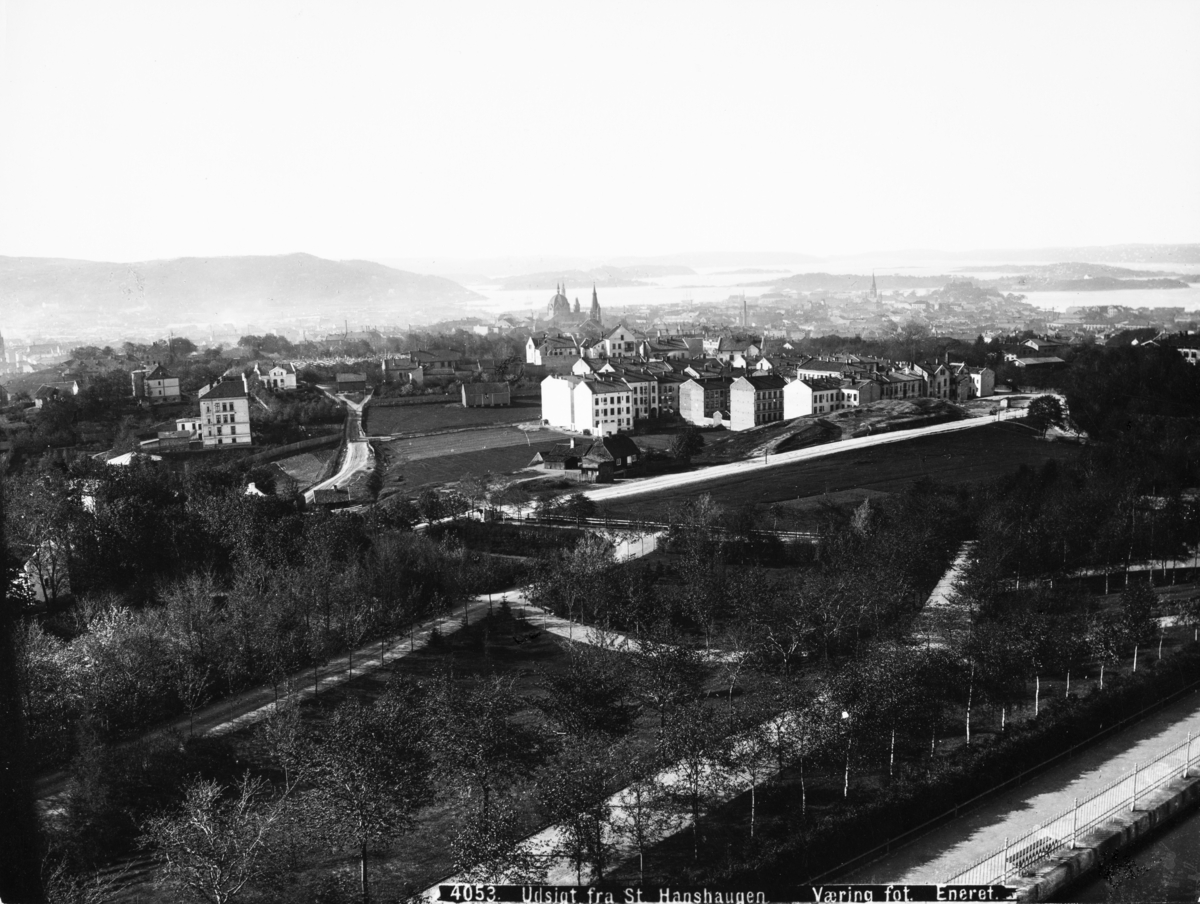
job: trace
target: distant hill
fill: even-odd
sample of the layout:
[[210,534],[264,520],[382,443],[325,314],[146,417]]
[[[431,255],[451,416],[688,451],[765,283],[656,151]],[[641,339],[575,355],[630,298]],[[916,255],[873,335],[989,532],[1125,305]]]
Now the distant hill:
[[[1200,275],[1158,270],[1138,270],[1097,263],[1064,262],[1060,263],[1033,265],[1018,265],[1008,264],[988,267],[995,272],[1016,274],[1041,279],[1072,280],[1106,277],[1116,279],[1151,279],[1174,278],[1189,281],[1200,281]],[[961,268],[958,272],[976,272],[979,267]]]
[[400,271],[368,260],[333,261],[298,252],[290,255],[187,258],[130,263],[96,262],[64,259],[0,257],[0,293],[6,321],[37,318],[37,327],[46,332],[100,322],[127,326],[176,321],[252,320],[265,322],[319,313],[336,318],[347,312],[404,317],[418,305],[470,302],[483,297],[448,279]]
[[[834,274],[822,273],[802,273],[766,282],[746,283],[747,286],[775,287],[778,291],[787,289],[799,292],[857,292],[869,290],[873,274]],[[879,273],[875,275],[878,291],[907,290],[922,288],[939,288],[955,280],[949,275],[931,275],[923,276]]]

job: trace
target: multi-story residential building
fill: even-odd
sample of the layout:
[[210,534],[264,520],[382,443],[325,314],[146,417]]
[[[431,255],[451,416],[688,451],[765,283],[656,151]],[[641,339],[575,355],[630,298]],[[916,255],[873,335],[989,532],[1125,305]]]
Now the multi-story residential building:
[[742,376],[733,380],[730,387],[730,430],[743,430],[762,425],[782,421],[784,417],[783,391],[788,382],[781,376],[767,374]]
[[924,392],[925,382],[923,377],[917,374],[893,371],[882,374],[877,374],[872,377],[880,383],[882,400],[900,400],[921,397]]
[[170,374],[161,364],[157,364],[153,369],[132,371],[131,375],[133,394],[134,398],[145,398],[153,404],[179,401],[181,397],[179,379]]
[[630,388],[634,417],[642,419],[658,417],[660,405],[658,381],[653,377],[632,368],[623,368],[614,373],[611,379],[615,382],[623,383]]
[[850,378],[841,382],[842,403],[844,408],[859,407],[871,404],[880,400],[881,396],[881,386],[877,381],[866,379],[855,380]]
[[989,367],[970,367],[963,363],[951,364],[952,376],[957,386],[956,399],[965,400],[990,397],[994,394],[995,374]]
[[655,375],[658,383],[658,393],[660,413],[679,413],[680,408],[679,395],[680,387],[689,378],[673,373],[663,373]]
[[244,378],[224,381],[212,387],[200,400],[201,439],[205,447],[228,445],[248,445],[252,443],[249,408],[250,401]]
[[630,386],[618,382],[572,376],[559,376],[551,375],[542,380],[542,417],[546,424],[595,435],[609,435],[619,431],[632,429],[634,416]]
[[949,368],[942,363],[934,362],[920,362],[913,364],[907,371],[921,376],[925,383],[923,394],[935,399],[950,399],[951,372]]
[[783,390],[784,418],[789,419],[817,414],[826,414],[840,409],[844,406],[843,381],[832,377],[800,377],[787,383]]
[[678,412],[684,420],[695,425],[708,426],[713,424],[715,415],[718,422],[723,422],[729,413],[731,380],[727,378],[698,379],[693,377],[680,384],[678,391]]

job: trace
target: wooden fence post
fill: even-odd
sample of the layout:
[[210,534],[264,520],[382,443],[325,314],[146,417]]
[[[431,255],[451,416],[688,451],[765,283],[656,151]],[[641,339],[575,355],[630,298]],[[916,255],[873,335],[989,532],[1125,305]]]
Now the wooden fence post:
[[1138,766],[1135,762],[1135,766],[1133,776],[1133,786],[1130,810],[1132,813],[1136,808],[1137,794]]
[[1074,797],[1073,824],[1070,849],[1073,850],[1076,848],[1078,817],[1078,808],[1079,804],[1078,797]]

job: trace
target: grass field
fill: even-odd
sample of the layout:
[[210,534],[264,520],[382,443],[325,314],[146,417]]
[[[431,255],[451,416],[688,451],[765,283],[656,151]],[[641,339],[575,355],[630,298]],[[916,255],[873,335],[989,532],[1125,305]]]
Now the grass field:
[[326,449],[320,449],[279,460],[277,464],[303,488],[310,486],[318,480],[323,473],[330,460],[334,458],[338,452],[337,446]]
[[1000,423],[963,431],[903,441],[774,468],[765,473],[757,472],[690,485],[674,491],[650,493],[609,503],[604,506],[610,516],[620,518],[661,517],[666,505],[709,494],[724,507],[736,507],[747,503],[764,505],[856,489],[892,493],[923,477],[952,484],[992,479],[1013,471],[1022,464],[1039,467],[1048,460],[1066,460],[1077,454],[1078,446],[1039,441],[1028,427],[1015,423]]
[[397,406],[387,407],[375,405],[367,405],[364,425],[365,432],[374,436],[419,433],[468,427],[541,421],[541,405],[539,399],[516,399],[510,407],[497,407],[465,408],[458,403]]
[[[396,443],[385,445],[389,458],[382,496],[398,493],[409,494],[424,486],[448,483],[489,472],[499,475],[526,468],[537,452],[551,450],[561,439],[549,441],[515,444],[463,452],[450,451],[451,443],[445,442],[441,453],[417,458],[406,458],[401,448],[391,450]],[[450,438],[440,437],[444,442]]]

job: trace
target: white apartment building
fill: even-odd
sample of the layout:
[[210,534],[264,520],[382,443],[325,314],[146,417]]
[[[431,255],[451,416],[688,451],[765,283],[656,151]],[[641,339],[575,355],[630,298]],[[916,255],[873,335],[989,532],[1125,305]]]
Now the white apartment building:
[[542,418],[547,424],[578,432],[588,432],[592,435],[609,435],[632,428],[634,415],[631,388],[622,383],[571,376],[548,376],[542,382]]
[[244,379],[229,380],[212,387],[200,400],[201,438],[205,447],[225,445],[248,445],[252,443],[249,409],[250,402]]
[[815,378],[809,377],[792,380],[783,388],[783,418],[787,419],[818,414],[826,414],[845,407],[842,389],[842,381],[834,378]]

